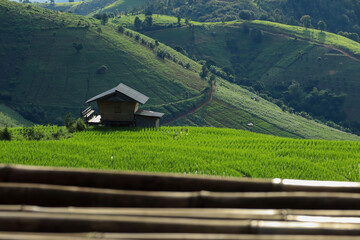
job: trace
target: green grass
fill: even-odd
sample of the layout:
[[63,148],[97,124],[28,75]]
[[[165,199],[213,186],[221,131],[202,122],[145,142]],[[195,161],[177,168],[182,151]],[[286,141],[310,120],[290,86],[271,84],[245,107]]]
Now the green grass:
[[[5,41],[9,39],[10,48],[17,48],[22,42],[26,51],[19,51],[26,56],[20,55],[10,61],[15,65],[23,59],[17,67],[18,74],[13,73],[9,76],[10,82],[5,78],[0,83],[4,89],[10,91],[12,98],[12,105],[18,108],[40,108],[46,117],[38,120],[43,123],[51,122],[61,124],[67,112],[72,112],[76,117],[84,106],[84,102],[91,97],[115,86],[122,82],[150,97],[148,105],[155,106],[162,106],[167,118],[185,111],[187,107],[176,103],[190,101],[195,104],[204,89],[208,87],[208,83],[200,78],[198,73],[200,65],[163,44],[158,45],[153,50],[134,40],[135,31],[132,38],[118,32],[116,25],[110,23],[106,26],[101,25],[98,20],[72,14],[59,13],[32,6],[28,9],[27,5],[2,0],[1,5],[11,10],[3,13],[3,21],[9,23],[1,26],[6,34]],[[184,63],[188,63],[192,66],[190,71],[171,60],[158,58],[155,52],[161,49],[169,52],[173,57]],[[106,65],[109,69],[104,75],[95,73],[101,65]],[[71,44],[75,42],[82,43],[83,48],[78,54]],[[145,36],[140,37],[154,43],[155,41]],[[0,49],[10,49],[5,45],[0,45]],[[20,12],[19,16],[9,13]],[[30,38],[22,41],[20,37]],[[17,41],[11,41],[14,37]],[[100,27],[102,32],[98,33]],[[17,55],[12,52],[13,57]],[[3,70],[9,72],[8,68]]]
[[93,129],[74,134],[72,138],[53,141],[22,141],[0,142],[0,162],[33,165],[71,167],[80,167],[102,169],[160,172],[172,172],[188,174],[268,178],[284,178],[330,180],[341,180],[360,181],[359,169],[360,147],[360,142],[313,140],[297,140],[253,133],[239,130],[208,128],[198,128],[188,127],[188,133],[184,127],[163,127],[159,129]]
[[[178,119],[171,124],[179,126],[185,125],[194,126],[200,126],[223,127],[231,126],[238,129],[243,129],[249,131],[286,137],[312,139],[345,140],[352,140],[359,141],[360,137],[339,131],[314,121],[306,119],[298,115],[283,111],[276,105],[257,96],[257,101],[252,99],[254,94],[234,84],[224,81],[218,81],[214,95],[214,100],[208,105],[196,112],[183,118]],[[248,126],[249,123],[253,123],[253,127]]]
[[2,104],[0,104],[0,128],[7,126],[11,127],[28,126],[32,125],[34,124],[29,121],[28,121],[21,116],[21,115],[10,108]]
[[[305,90],[309,92],[314,87],[321,89],[328,89],[337,94],[345,94],[345,100],[340,110],[345,112],[345,120],[359,123],[360,113],[357,109],[360,101],[358,74],[360,63],[338,52],[312,42],[285,36],[264,33],[262,43],[254,43],[248,33],[244,33],[241,23],[236,22],[208,24],[203,25],[196,25],[192,35],[191,30],[187,27],[164,29],[143,33],[172,47],[180,46],[191,55],[201,59],[213,61],[217,66],[231,68],[237,77],[237,81],[241,84],[255,85],[255,83],[262,83],[266,90],[279,99],[293,81],[298,81]],[[327,35],[326,39],[334,41],[340,38],[339,45],[343,41],[358,46],[359,44],[341,36],[310,29],[306,31],[314,31],[313,35],[322,34]],[[249,26],[281,34],[281,28],[277,29],[268,26],[267,24],[279,25],[260,21],[253,21]],[[294,26],[288,26],[291,30]],[[307,37],[302,34],[304,39]]]
[[[174,24],[175,26],[178,22],[177,17],[170,16],[158,14],[154,14],[152,15],[153,21],[153,25],[164,27],[168,26],[170,24]],[[144,14],[139,14],[137,15],[122,15],[121,18],[116,18],[115,21],[121,25],[124,26],[131,28],[134,28],[134,22],[136,17],[139,17],[141,21],[144,21],[146,17],[145,16]],[[180,23],[182,24],[180,25],[185,25],[185,19],[181,19]]]
[[105,1],[101,0],[88,0],[84,1],[81,1],[69,3],[56,3],[55,5],[46,3],[35,3],[35,5],[45,8],[57,11],[62,11],[66,12],[70,11],[75,13],[81,15],[93,16],[95,14],[105,12],[119,12],[119,13],[128,11],[135,7],[145,4],[147,2],[144,0],[113,0],[109,1],[109,0]]
[[144,0],[118,0],[111,4],[104,7],[101,11],[104,12],[113,12],[117,11],[119,12],[126,11],[138,6],[144,5],[147,2]]
[[[306,119],[297,115],[282,111],[281,108],[274,104],[259,97],[257,102],[250,98],[255,95],[254,94],[234,84],[223,81],[218,84],[214,96],[235,107],[244,111],[252,114],[268,123],[270,123],[277,127],[277,128],[302,138],[324,139],[355,140],[360,140],[360,137],[342,132],[311,120]],[[267,129],[271,130],[271,127]]]
[[332,33],[309,28],[307,29],[303,27],[287,25],[278,23],[258,20],[253,20],[255,21],[251,21],[250,26],[257,27],[267,31],[276,32],[292,35],[312,41],[316,41],[317,42],[334,46],[349,52],[355,55],[360,56],[360,43],[354,41],[345,37]]

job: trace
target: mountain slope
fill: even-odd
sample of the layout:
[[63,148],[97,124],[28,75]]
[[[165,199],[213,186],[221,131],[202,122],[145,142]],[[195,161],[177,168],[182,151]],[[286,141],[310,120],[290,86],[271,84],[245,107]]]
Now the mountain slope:
[[[194,27],[169,28],[153,31],[147,31],[145,34],[198,58],[207,60],[208,65],[216,65],[234,76],[234,82],[243,85],[252,86],[256,91],[265,92],[280,100],[276,103],[281,107],[283,101],[298,111],[306,111],[320,118],[340,122],[347,127],[351,127],[358,132],[360,128],[358,105],[360,99],[357,93],[360,87],[358,79],[360,63],[356,57],[360,48],[360,44],[341,36],[326,32],[262,21],[254,21],[246,24],[251,28],[262,30],[263,34],[260,42],[254,41],[250,33],[245,31],[243,24],[238,22],[200,24],[193,21]],[[296,87],[299,92],[299,96],[290,91]],[[128,24],[128,20],[122,20]]]
[[[83,106],[85,100],[122,82],[142,92],[150,97],[149,105],[156,105],[157,109],[166,112],[168,118],[186,109],[186,104],[178,104],[180,101],[195,105],[209,84],[205,81],[201,80],[197,72],[199,66],[188,59],[193,66],[191,71],[172,61],[159,58],[153,50],[139,43],[133,38],[118,32],[110,26],[103,26],[93,19],[89,19],[71,14],[58,13],[38,8],[1,0],[2,22],[1,30],[5,35],[1,49],[4,53],[3,57],[8,59],[8,64],[1,64],[0,69],[8,74],[0,82],[2,89],[10,92],[11,100],[5,100],[9,105],[24,115],[36,122],[49,123],[62,123],[63,116],[70,111],[77,115]],[[103,64],[108,69],[105,74],[96,73]],[[83,48],[77,52],[73,44],[82,44]],[[167,50],[162,44],[155,49],[162,49]],[[8,68],[12,65],[14,69]]]
[[48,3],[37,3],[38,6],[52,10],[59,11],[69,12],[70,11],[77,14],[82,15],[87,15],[91,16],[97,13],[108,12],[116,12],[120,13],[122,12],[126,12],[138,6],[144,5],[147,2],[144,0],[89,0],[85,1],[75,2],[50,4]]
[[21,116],[21,115],[14,111],[10,108],[2,104],[0,104],[0,128],[7,126],[9,127],[28,126],[32,125],[34,124],[29,121],[28,121]]
[[[96,19],[42,9],[37,7],[0,0],[1,22],[0,30],[4,33],[0,47],[7,64],[0,64],[0,70],[7,75],[0,81],[1,89],[8,91],[2,95],[12,97],[1,100],[8,106],[18,111],[27,118],[39,123],[62,123],[66,113],[71,112],[77,117],[85,100],[122,82],[149,96],[150,100],[145,108],[165,112],[164,122],[178,121],[192,109],[203,104],[209,97],[209,81],[200,78],[201,65],[170,48],[147,37],[127,29],[122,32],[117,31],[117,26],[112,23],[103,26]],[[223,120],[219,120],[211,126],[238,128],[245,128],[249,122],[256,123],[252,130],[264,133],[301,138],[345,139],[354,140],[359,138],[345,133],[322,127],[314,128],[317,124],[313,121],[306,121],[302,118],[282,111],[275,105],[261,99],[256,108],[252,108],[251,94],[236,86],[229,85],[219,78],[215,78],[217,85],[213,101],[199,109],[205,113],[193,124],[197,125],[206,125],[202,121],[221,116],[207,110],[212,104],[221,103]],[[262,117],[261,106],[265,102],[267,107],[263,111],[273,111],[283,119],[291,118],[298,129],[310,129],[314,131],[296,131],[292,128],[286,129],[287,125],[280,125],[276,119]],[[237,114],[246,116],[245,120],[240,121]],[[103,75],[98,72],[99,68],[107,69]],[[225,88],[234,88],[229,92],[224,92]],[[82,48],[76,49],[81,44]],[[237,99],[235,103],[231,99]]]

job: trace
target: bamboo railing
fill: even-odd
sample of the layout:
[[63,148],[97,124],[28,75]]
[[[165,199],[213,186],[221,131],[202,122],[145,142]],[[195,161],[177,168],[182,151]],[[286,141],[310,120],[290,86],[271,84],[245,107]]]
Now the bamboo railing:
[[260,239],[264,240],[351,239],[360,239],[360,184],[349,182],[335,182],[284,180],[278,179],[268,180],[235,178],[201,177],[166,174],[155,174],[56,168],[0,165],[0,239],[80,239],[234,239],[249,240]]

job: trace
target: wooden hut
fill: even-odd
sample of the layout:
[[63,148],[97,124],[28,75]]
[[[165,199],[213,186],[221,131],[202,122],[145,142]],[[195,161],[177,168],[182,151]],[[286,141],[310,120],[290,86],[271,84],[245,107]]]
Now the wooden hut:
[[85,109],[82,113],[83,116],[89,124],[101,124],[108,125],[127,126],[150,127],[159,127],[160,119],[165,114],[162,113],[144,110],[139,110],[139,104],[145,104],[150,98],[122,83],[117,86],[94,97],[85,102],[89,104],[96,101],[100,112],[98,116],[93,115],[94,111],[89,108]]

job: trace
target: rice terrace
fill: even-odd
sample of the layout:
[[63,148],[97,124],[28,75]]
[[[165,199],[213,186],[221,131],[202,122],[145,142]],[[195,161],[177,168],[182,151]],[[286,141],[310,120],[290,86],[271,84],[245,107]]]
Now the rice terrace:
[[[0,161],[4,163],[49,166],[126,170],[137,171],[166,172],[200,175],[213,175],[264,178],[286,178],[324,180],[359,181],[360,177],[359,171],[360,145],[359,141],[337,141],[292,139],[258,134],[240,130],[187,127],[161,127],[157,129],[117,129],[98,127],[94,127],[82,132],[76,133],[69,139],[42,141],[16,140],[11,142],[1,141],[0,146],[2,150],[0,154]],[[43,126],[42,130],[49,133],[56,132],[57,128]],[[14,136],[23,137],[20,133],[21,129],[12,129]]]

